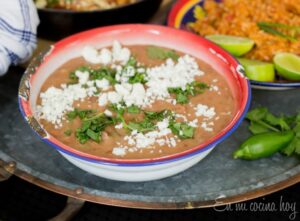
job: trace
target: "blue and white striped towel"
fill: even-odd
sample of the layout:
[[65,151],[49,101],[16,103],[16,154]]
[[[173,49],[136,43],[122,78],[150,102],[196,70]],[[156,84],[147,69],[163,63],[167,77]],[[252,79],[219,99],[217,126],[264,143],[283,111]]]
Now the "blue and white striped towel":
[[7,70],[10,64],[17,64],[26,61],[31,55],[36,46],[36,30],[39,23],[39,19],[37,13],[36,8],[32,0],[0,0],[0,75],[3,75]]

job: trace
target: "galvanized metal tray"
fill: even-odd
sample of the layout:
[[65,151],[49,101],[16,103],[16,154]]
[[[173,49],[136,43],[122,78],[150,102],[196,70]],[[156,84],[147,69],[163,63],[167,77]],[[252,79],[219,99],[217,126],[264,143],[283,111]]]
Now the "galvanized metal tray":
[[[41,141],[28,126],[19,113],[17,101],[17,88],[19,79],[21,75],[21,69],[12,69],[5,78],[0,78],[0,161],[0,166],[20,177],[42,187],[58,193],[93,202],[104,204],[128,207],[141,208],[174,209],[205,207],[214,206],[237,202],[259,197],[284,188],[300,181],[300,159],[296,157],[285,157],[279,154],[267,159],[253,161],[233,160],[231,154],[249,134],[247,127],[248,123],[244,121],[237,131],[224,142],[217,146],[215,150],[206,158],[195,166],[185,172],[169,178],[150,182],[134,183],[118,182],[100,178],[87,173],[74,166],[67,161],[54,149]],[[274,91],[253,90],[253,96],[252,107],[256,107],[261,105],[266,106],[275,113],[286,113],[291,114],[300,110],[300,90]]]

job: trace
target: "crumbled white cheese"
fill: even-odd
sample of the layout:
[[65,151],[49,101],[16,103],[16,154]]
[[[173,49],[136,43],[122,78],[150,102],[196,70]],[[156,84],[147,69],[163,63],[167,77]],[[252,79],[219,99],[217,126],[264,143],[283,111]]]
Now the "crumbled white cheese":
[[107,93],[104,93],[100,94],[100,95],[98,99],[98,102],[99,106],[105,106],[108,102],[108,98]]
[[106,65],[111,63],[112,61],[112,55],[111,51],[106,48],[103,48],[100,52],[98,56],[99,56],[100,63],[104,64]]
[[156,124],[157,128],[161,131],[168,128],[169,124],[169,120],[168,119],[164,119],[164,120],[159,122]]
[[83,85],[87,83],[89,79],[89,73],[87,71],[83,72],[77,70],[75,73],[75,74],[78,78],[79,82],[79,84]]
[[209,90],[212,91],[219,91],[219,87],[215,85],[211,85]]
[[123,128],[123,124],[122,123],[115,125],[116,130],[117,129],[119,129]]
[[146,71],[145,68],[138,68],[137,71],[139,73],[144,73]]
[[100,58],[98,54],[98,53],[97,49],[94,48],[90,46],[85,46],[82,52],[82,54],[83,58],[90,63],[95,64],[101,63]]
[[213,130],[213,128],[209,127],[207,123],[206,122],[202,122],[201,126],[205,131],[212,132]]
[[145,90],[144,86],[140,83],[131,84],[125,83],[123,84],[116,84],[115,87],[115,93],[117,94],[119,101],[111,100],[109,97],[108,100],[112,103],[116,103],[122,101],[124,101],[127,107],[128,106],[134,105],[139,106],[143,106],[145,102]]
[[95,95],[96,92],[97,94],[97,88],[93,86],[89,87],[86,88],[87,96],[89,96],[90,97]]
[[127,107],[128,106],[134,105],[139,106],[143,106],[144,104],[146,92],[144,86],[140,83],[136,83],[132,85],[132,90],[129,96],[124,96],[123,99]]
[[122,96],[120,96],[117,92],[113,91],[109,92],[107,94],[107,100],[112,103],[114,103],[112,104],[118,103],[122,101]]
[[187,84],[193,82],[196,76],[201,76],[205,73],[201,72],[195,59],[188,55],[184,55],[178,59],[178,62],[176,63],[171,59],[167,59],[165,63],[159,66],[147,69],[147,78],[148,82],[146,83],[147,87],[146,96],[146,100],[151,103],[153,100],[160,99],[160,100],[171,97],[170,96],[167,88],[177,87],[183,88],[184,90]]
[[177,114],[176,112],[175,117],[178,118],[182,118],[186,123],[188,120],[186,116],[182,114]]
[[45,91],[40,94],[41,101],[41,105],[36,106],[36,114],[39,119],[44,119],[58,126],[61,126],[61,122],[63,117],[66,112],[73,110],[73,102],[77,100],[81,100],[88,96],[86,89],[79,84],[75,84],[67,86],[63,85],[63,88],[50,87]]
[[112,153],[117,156],[124,156],[126,153],[126,149],[123,147],[115,147],[114,149],[113,147]]
[[119,62],[124,65],[125,64],[127,63],[130,58],[131,54],[130,50],[127,48],[122,48],[121,44],[117,41],[114,41],[113,44],[112,52],[113,56],[113,61],[115,62]]
[[113,44],[112,50],[110,50],[106,48],[104,48],[99,51],[96,48],[89,46],[84,47],[82,54],[83,58],[90,63],[95,64],[101,64],[108,65],[113,63],[114,62],[125,64],[127,63],[131,55],[130,49],[126,48],[122,48],[121,44],[117,41],[114,41]]
[[177,104],[175,99],[171,99],[167,88],[174,87],[179,87],[185,90],[186,84],[193,82],[195,77],[203,75],[203,72],[199,70],[196,60],[188,55],[186,55],[179,58],[177,64],[171,59],[167,59],[165,63],[159,66],[146,69],[146,76],[147,82],[145,87],[140,83],[136,83],[130,86],[131,85],[127,83],[129,78],[134,75],[134,70],[131,66],[123,70],[119,70],[116,76],[116,80],[121,83],[115,85],[115,90],[120,96],[127,106],[135,105],[139,107],[145,107],[150,105],[157,100],[163,100],[168,99],[173,105]]
[[205,117],[209,119],[213,118],[216,114],[215,112],[215,108],[213,107],[208,107],[207,105],[199,104],[193,109],[195,109],[195,113],[197,117],[201,116]]
[[123,84],[116,84],[115,87],[116,92],[123,97],[129,96],[130,92],[131,94],[132,88],[132,84],[125,83]]
[[109,88],[110,84],[108,80],[104,78],[105,79],[97,80],[95,82],[97,87],[103,90],[107,90]]
[[[137,131],[136,130],[132,131],[130,135],[124,137],[124,139],[130,147],[130,146],[134,146],[135,149],[133,149],[129,152],[134,152],[144,148],[149,148],[154,145],[157,144],[161,146],[166,145],[170,147],[175,147],[177,142],[176,141],[175,137],[168,137],[167,135],[171,134],[173,132],[168,128],[169,124],[169,120],[168,119],[164,119],[156,124],[157,128],[156,130],[145,133],[141,133]],[[120,147],[115,147],[118,148]]]
[[104,111],[104,113],[105,115],[111,117],[113,115],[111,111],[107,109]]
[[198,119],[194,119],[194,120],[189,122],[188,125],[192,127],[196,128],[198,124]]
[[176,141],[173,137],[169,139],[170,143],[170,144],[172,147],[176,147]]

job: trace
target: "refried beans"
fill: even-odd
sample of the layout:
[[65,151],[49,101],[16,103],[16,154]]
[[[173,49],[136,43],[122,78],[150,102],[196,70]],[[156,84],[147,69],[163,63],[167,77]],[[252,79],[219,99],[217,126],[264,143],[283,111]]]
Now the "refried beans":
[[[45,130],[59,141],[79,151],[96,156],[117,159],[147,159],[165,156],[181,152],[194,147],[208,140],[224,129],[232,119],[236,109],[232,93],[225,79],[209,65],[202,61],[177,51],[145,45],[121,46],[117,42],[114,46],[103,51],[99,50],[97,55],[90,52],[92,48],[87,49],[83,56],[72,59],[61,66],[43,83],[37,102],[37,113],[39,121]],[[85,69],[77,69],[80,67],[87,67],[91,70],[107,67],[114,71],[113,81],[106,77],[93,75]],[[154,89],[161,87],[163,92],[164,88],[190,80],[193,76],[193,82],[203,83],[200,92],[194,90],[197,86],[190,87],[193,83],[182,86],[168,88],[168,92],[160,94]],[[76,98],[79,89],[67,91],[60,105],[59,94],[67,88],[80,84],[82,97]],[[168,79],[155,79],[155,73],[173,71],[175,76]],[[105,126],[98,126],[96,121],[91,124],[83,125],[87,119],[97,118],[98,115],[102,117],[99,122],[105,119]],[[180,80],[180,74],[188,76],[180,82],[174,80],[177,76]],[[129,68],[130,58],[134,58],[134,68]],[[88,111],[82,119],[78,114],[82,110]],[[75,107],[78,112],[70,119],[69,113],[74,113]],[[67,107],[60,113],[57,109],[65,106]],[[64,100],[74,91],[74,95],[70,96],[70,100]],[[123,67],[127,67],[126,71],[121,71]],[[70,73],[73,73],[73,79],[70,79]],[[159,117],[157,116],[164,111],[166,112]],[[58,101],[57,108],[53,107]],[[120,93],[121,89],[126,91]],[[141,75],[144,79],[140,80]]]

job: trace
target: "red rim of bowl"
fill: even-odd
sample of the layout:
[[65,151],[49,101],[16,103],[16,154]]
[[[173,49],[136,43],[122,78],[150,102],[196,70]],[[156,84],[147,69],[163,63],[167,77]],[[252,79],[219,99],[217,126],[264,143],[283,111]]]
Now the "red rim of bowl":
[[[200,151],[206,147],[221,142],[223,137],[228,136],[234,131],[241,122],[245,114],[248,109],[251,98],[251,93],[249,81],[240,73],[237,70],[240,66],[237,60],[218,46],[207,40],[201,37],[191,33],[177,29],[163,26],[155,25],[133,24],[127,25],[115,25],[93,29],[76,34],[66,38],[54,44],[54,49],[44,57],[43,61],[35,70],[35,71],[30,78],[38,71],[40,66],[45,63],[50,59],[55,56],[56,52],[62,49],[66,46],[80,39],[87,39],[96,34],[119,30],[131,29],[143,31],[152,30],[163,32],[173,32],[177,35],[184,35],[185,38],[191,38],[188,40],[193,40],[204,44],[215,51],[220,54],[234,67],[236,80],[242,94],[240,103],[238,102],[237,112],[228,125],[216,135],[205,142],[198,145],[185,151],[166,156],[146,159],[115,159],[96,156],[81,152],[64,144],[49,134],[48,133],[49,138],[42,137],[38,134],[46,143],[50,144],[60,151],[84,160],[95,162],[101,162],[111,164],[153,164],[161,162],[170,161],[176,159],[180,159],[184,157]],[[28,119],[32,114],[30,105],[30,101],[26,101],[21,95],[19,87],[19,106],[22,114],[25,119]],[[37,131],[33,128],[36,133]]]

